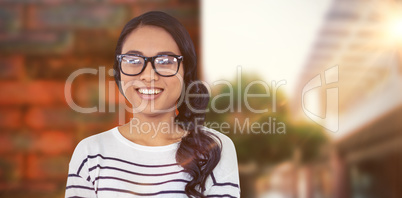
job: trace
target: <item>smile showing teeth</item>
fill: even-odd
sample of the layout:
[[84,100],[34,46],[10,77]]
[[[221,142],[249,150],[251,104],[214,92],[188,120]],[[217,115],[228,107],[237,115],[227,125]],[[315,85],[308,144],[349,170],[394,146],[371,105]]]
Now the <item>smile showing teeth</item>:
[[163,91],[160,89],[151,89],[139,88],[138,90],[141,94],[154,95],[158,94]]

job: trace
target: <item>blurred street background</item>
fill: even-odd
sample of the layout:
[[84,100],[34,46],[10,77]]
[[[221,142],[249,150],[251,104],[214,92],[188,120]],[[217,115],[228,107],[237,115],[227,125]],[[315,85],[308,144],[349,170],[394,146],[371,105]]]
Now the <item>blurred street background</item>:
[[[0,0],[0,197],[63,197],[70,157],[77,143],[84,138],[125,123],[131,118],[125,99],[120,94],[110,73],[114,59],[114,49],[121,29],[128,20],[148,11],[157,10],[167,12],[183,23],[194,41],[199,59],[199,76],[211,89],[211,98],[206,125],[228,135],[235,144],[238,156],[242,198],[402,198],[402,2],[395,0],[324,0],[284,1],[262,0],[244,1],[146,0]],[[73,110],[72,102],[81,108],[92,109],[86,113]],[[71,77],[84,67],[93,73],[86,73]]]

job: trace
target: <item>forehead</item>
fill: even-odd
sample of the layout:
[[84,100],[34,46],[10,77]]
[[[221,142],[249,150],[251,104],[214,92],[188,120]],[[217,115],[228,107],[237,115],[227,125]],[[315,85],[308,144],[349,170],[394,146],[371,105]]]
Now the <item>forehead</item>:
[[126,53],[131,50],[142,52],[146,56],[153,56],[161,52],[172,52],[175,54],[180,55],[180,50],[172,36],[168,32],[162,28],[154,26],[140,26],[131,32],[126,38],[123,44],[122,49],[122,54]]

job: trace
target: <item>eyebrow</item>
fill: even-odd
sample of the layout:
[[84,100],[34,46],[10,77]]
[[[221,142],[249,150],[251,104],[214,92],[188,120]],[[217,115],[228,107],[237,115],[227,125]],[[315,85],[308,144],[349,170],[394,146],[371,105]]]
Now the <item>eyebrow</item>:
[[[170,51],[161,51],[163,52],[158,52],[157,55],[176,55],[176,54]],[[139,51],[135,50],[130,50],[124,54],[134,54],[143,55],[143,53]]]

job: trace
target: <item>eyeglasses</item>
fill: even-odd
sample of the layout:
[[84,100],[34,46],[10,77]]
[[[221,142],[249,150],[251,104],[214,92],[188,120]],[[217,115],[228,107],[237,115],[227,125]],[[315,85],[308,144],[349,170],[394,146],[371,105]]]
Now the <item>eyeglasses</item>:
[[183,61],[183,56],[177,55],[158,55],[151,57],[146,57],[141,55],[135,54],[121,54],[116,57],[119,62],[119,67],[123,74],[130,76],[135,76],[141,74],[145,69],[148,62],[151,62],[152,68],[158,75],[166,77],[172,76],[176,75],[179,69],[181,61]]

